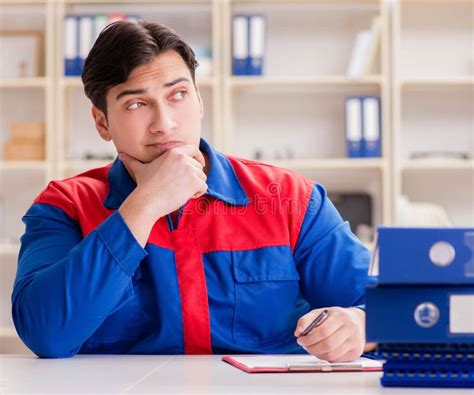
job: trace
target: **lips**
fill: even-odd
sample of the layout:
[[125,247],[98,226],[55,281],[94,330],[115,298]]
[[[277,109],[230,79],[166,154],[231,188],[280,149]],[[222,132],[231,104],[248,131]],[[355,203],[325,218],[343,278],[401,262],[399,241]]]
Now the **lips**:
[[166,142],[153,144],[147,145],[159,151],[166,151],[174,147],[182,144],[181,142],[175,141],[168,141],[170,142]]

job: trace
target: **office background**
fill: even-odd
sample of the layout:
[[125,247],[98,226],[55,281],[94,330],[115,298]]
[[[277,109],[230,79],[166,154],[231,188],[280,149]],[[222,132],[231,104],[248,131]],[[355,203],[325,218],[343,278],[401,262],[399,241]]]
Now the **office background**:
[[[79,57],[89,49],[79,44],[71,56],[71,32],[82,23],[91,27],[118,19],[144,19],[173,27],[194,49],[201,65],[196,74],[205,105],[203,136],[220,150],[235,155],[260,160],[296,170],[325,185],[332,197],[359,237],[370,247],[378,224],[412,226],[474,226],[474,92],[473,1],[438,0],[388,1],[366,0],[288,0],[128,1],[60,0],[42,1],[4,0],[0,6],[0,274],[0,353],[24,351],[11,322],[10,298],[23,226],[20,219],[41,189],[52,179],[60,179],[109,163],[114,156],[114,145],[102,142],[96,132],[90,113],[90,104],[84,96],[80,79],[74,69],[68,70],[68,57]],[[373,157],[352,152],[348,133],[353,121],[348,105],[349,99],[374,98],[378,100],[380,154]],[[264,33],[259,35],[257,59],[264,66],[252,75],[238,69],[237,37],[235,19],[239,16],[263,16]]]

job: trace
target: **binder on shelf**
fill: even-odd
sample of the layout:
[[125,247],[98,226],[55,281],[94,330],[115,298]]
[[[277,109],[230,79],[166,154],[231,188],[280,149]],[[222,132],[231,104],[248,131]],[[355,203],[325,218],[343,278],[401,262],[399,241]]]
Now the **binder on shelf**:
[[138,23],[140,21],[140,17],[137,15],[128,15],[126,19],[128,21],[134,23]]
[[362,105],[362,99],[359,97],[347,97],[345,105],[346,125],[345,124],[346,134],[346,147],[347,157],[352,158],[359,158],[364,156],[363,136]]
[[78,17],[79,25],[79,57],[80,59],[79,74],[81,74],[84,66],[85,60],[94,42],[94,26],[95,22],[93,16],[84,15]]
[[380,16],[375,16],[372,21],[370,30],[371,34],[371,38],[369,47],[367,51],[367,57],[364,65],[363,72],[365,74],[369,74],[373,72],[375,67],[375,63],[377,59],[377,55],[379,51],[381,39],[381,21],[382,21]]
[[102,31],[108,24],[108,19],[107,15],[103,14],[98,14],[100,15],[95,15],[94,20],[94,43]]
[[357,33],[354,45],[352,51],[349,65],[346,73],[349,78],[356,78],[360,77],[363,73],[365,67],[365,63],[370,49],[371,37],[371,32],[368,30],[363,30]]
[[366,340],[384,343],[474,343],[474,291],[474,287],[448,286],[441,287],[433,286],[378,286],[366,288]]
[[371,274],[378,272],[379,284],[434,284],[457,285],[474,285],[474,228],[411,228],[379,227],[377,232],[376,249],[379,254],[375,254],[370,270]]
[[237,15],[233,17],[232,46],[232,71],[233,75],[247,75],[249,56],[249,18],[245,15]]
[[265,50],[266,18],[262,15],[253,15],[249,17],[249,58],[247,74],[250,75],[262,75],[263,71],[265,52]]
[[119,21],[124,21],[127,19],[127,15],[126,14],[117,12],[118,13],[112,13],[108,15],[108,24],[110,24]]
[[362,100],[362,110],[363,114],[362,118],[364,147],[365,151],[365,157],[381,157],[381,122],[380,99],[379,97],[364,97]]
[[74,15],[66,15],[64,23],[65,23],[64,40],[64,71],[66,76],[76,76],[80,74],[79,42],[79,18]]
[[357,78],[372,71],[377,55],[380,43],[381,29],[381,18],[377,15],[372,21],[371,28],[368,30],[362,30],[357,33],[353,47],[349,64],[346,73],[349,78]]

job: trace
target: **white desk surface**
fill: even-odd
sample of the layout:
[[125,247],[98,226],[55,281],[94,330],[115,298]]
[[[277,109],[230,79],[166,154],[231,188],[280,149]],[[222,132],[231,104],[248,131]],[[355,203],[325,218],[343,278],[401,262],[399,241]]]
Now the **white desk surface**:
[[416,395],[441,394],[473,394],[473,389],[385,388],[380,385],[381,372],[321,373],[284,373],[248,374],[222,361],[220,356],[168,356],[146,355],[80,355],[67,359],[40,359],[30,355],[0,355],[0,394],[25,393],[62,393],[142,393],[179,394],[332,394],[412,394]]

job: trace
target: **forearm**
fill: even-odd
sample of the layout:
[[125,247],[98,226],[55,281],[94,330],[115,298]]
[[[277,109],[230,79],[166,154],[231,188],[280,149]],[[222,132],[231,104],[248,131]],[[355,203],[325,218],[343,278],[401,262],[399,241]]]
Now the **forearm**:
[[35,269],[19,274],[16,280],[12,299],[13,307],[13,317],[18,333],[30,349],[38,355],[44,357],[62,357],[74,355],[83,343],[102,323],[109,314],[133,296],[133,288],[131,278],[140,261],[146,254],[129,233],[118,213],[109,218],[94,231],[72,248],[66,256],[54,261],[53,251],[43,251],[35,245],[45,244],[45,240],[32,240],[24,245],[24,254],[20,258],[20,267],[36,267]]

